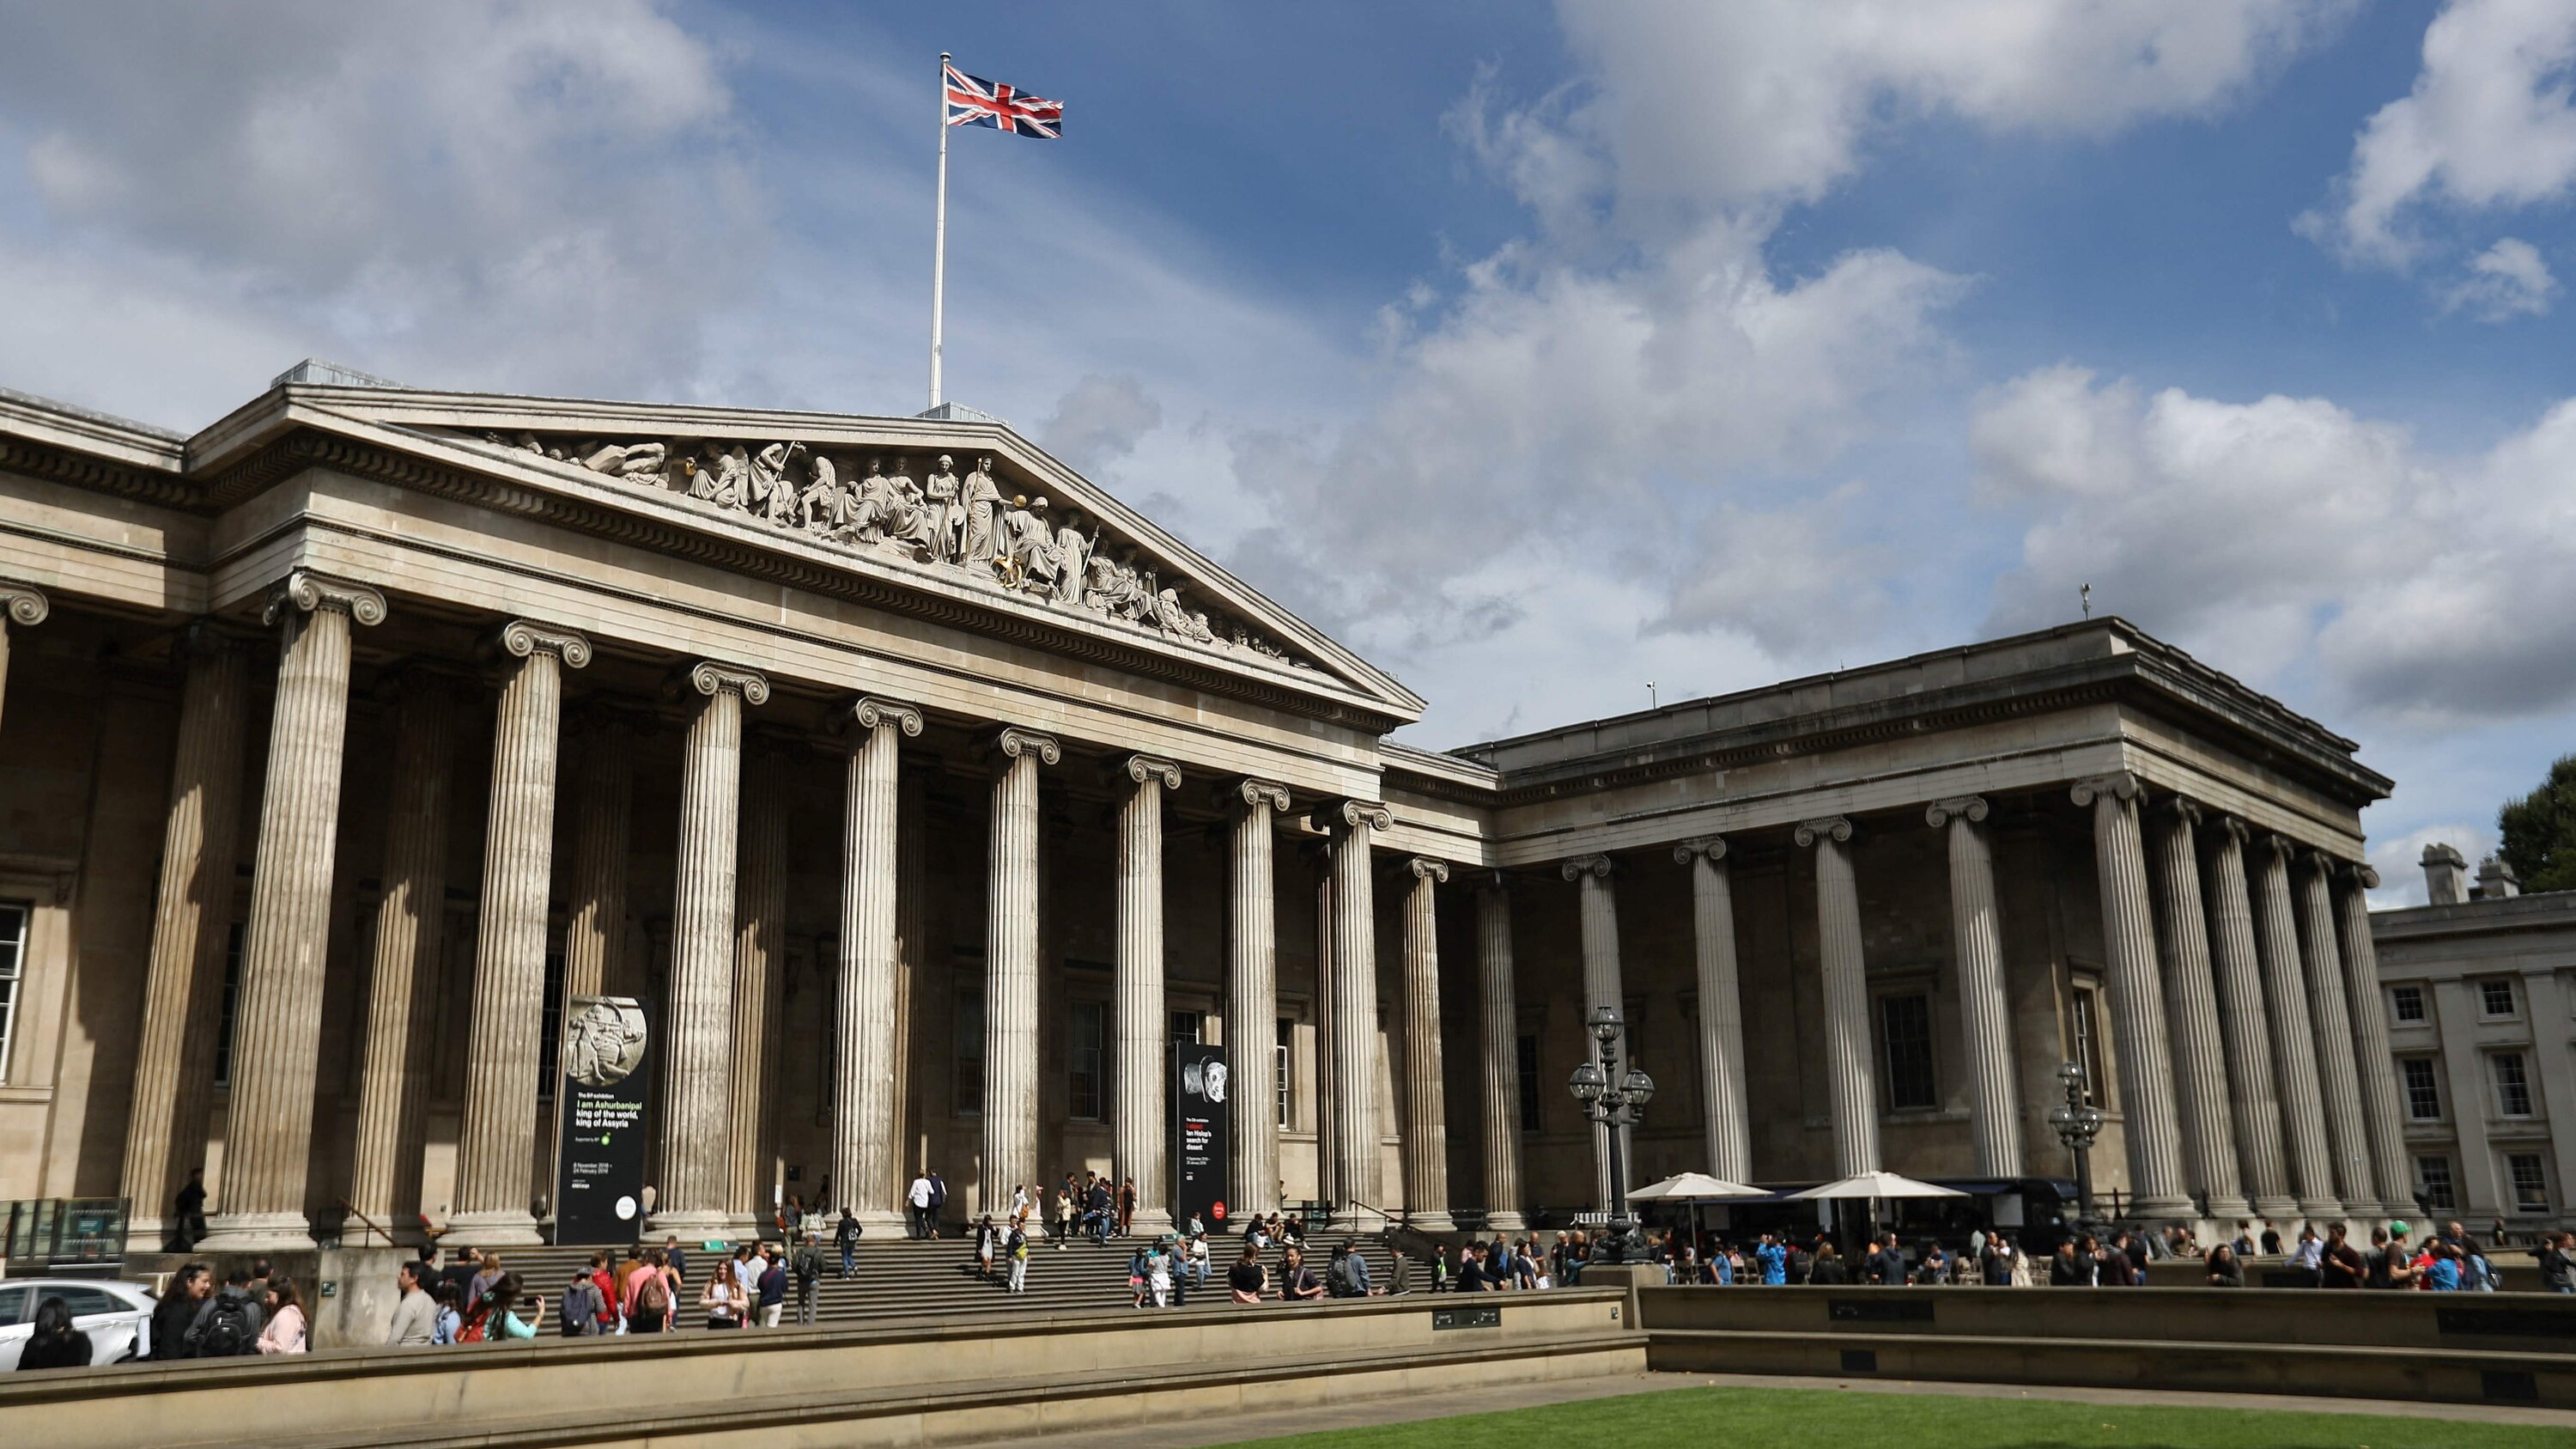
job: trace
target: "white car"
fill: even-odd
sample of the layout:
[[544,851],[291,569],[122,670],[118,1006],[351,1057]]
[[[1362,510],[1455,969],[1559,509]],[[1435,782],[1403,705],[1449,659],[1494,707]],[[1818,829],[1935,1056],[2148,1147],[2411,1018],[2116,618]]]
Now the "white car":
[[137,1284],[107,1279],[36,1279],[32,1280],[0,1280],[0,1372],[14,1371],[32,1332],[37,1309],[48,1298],[61,1296],[73,1315],[73,1326],[89,1336],[93,1364],[108,1364],[150,1355],[150,1322],[157,1303],[151,1294]]

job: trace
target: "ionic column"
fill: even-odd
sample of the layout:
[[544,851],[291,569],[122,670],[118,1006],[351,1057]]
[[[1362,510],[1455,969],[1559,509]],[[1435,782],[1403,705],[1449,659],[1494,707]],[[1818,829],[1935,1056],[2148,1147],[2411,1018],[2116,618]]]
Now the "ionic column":
[[1879,1169],[1880,1154],[1873,1048],[1856,880],[1846,848],[1854,830],[1848,818],[1836,816],[1801,822],[1792,833],[1798,847],[1815,847],[1820,966],[1828,1048],[1827,1071],[1837,1178]]
[[897,1206],[907,1184],[896,1064],[903,1059],[898,925],[901,739],[921,735],[922,711],[911,705],[865,695],[851,702],[840,717],[848,748],[838,967],[836,1039],[831,1180],[834,1189],[868,1229],[893,1230],[904,1220]]
[[743,720],[744,707],[765,704],[771,691],[764,675],[737,667],[702,660],[673,682],[676,691],[701,697],[685,737],[666,1016],[660,1031],[665,1076],[660,1121],[660,1195],[650,1230],[690,1237],[722,1236],[729,1229],[731,1008]]
[[2156,870],[2162,886],[2156,901],[2164,939],[2164,998],[2173,1038],[2173,1059],[2187,1164],[2187,1185],[2203,1196],[2206,1216],[2228,1227],[2252,1213],[2240,1178],[2217,991],[2211,965],[2210,938],[2194,833],[2202,814],[2191,802],[2175,797],[2156,809]]
[[1238,781],[1230,792],[1240,804],[1234,816],[1231,857],[1226,1026],[1235,1091],[1229,1106],[1233,1158],[1231,1198],[1240,1215],[1275,1210],[1280,1204],[1275,1036],[1277,1016],[1275,901],[1275,812],[1289,808],[1290,792],[1283,785],[1248,778]]
[[453,726],[457,703],[450,680],[424,670],[413,670],[401,679],[386,825],[384,861],[361,1049],[361,1082],[348,1203],[357,1211],[342,1227],[344,1242],[370,1244],[368,1222],[407,1241],[416,1236],[435,990],[443,940]]
[[502,688],[496,725],[454,1212],[449,1227],[479,1246],[536,1245],[544,1241],[530,1210],[545,968],[563,669],[586,666],[592,646],[576,632],[518,619],[502,628],[498,645],[516,659]]
[[[1120,860],[1115,902],[1116,950],[1113,981],[1116,1052],[1112,1133],[1116,1174],[1135,1179],[1137,1230],[1154,1236],[1172,1229],[1167,1115],[1168,1027],[1165,992],[1162,791],[1179,787],[1181,774],[1174,762],[1140,754],[1126,757],[1117,768],[1131,787],[1120,811]],[[1037,1192],[1044,1184],[1033,1174],[1023,1179]]]
[[1675,861],[1689,868],[1692,886],[1702,1099],[1708,1172],[1725,1181],[1746,1182],[1751,1173],[1741,1002],[1726,840],[1714,836],[1684,842],[1674,848]]
[[1483,1153],[1488,1228],[1496,1233],[1525,1231],[1520,1161],[1520,1088],[1517,1051],[1518,1025],[1509,895],[1498,872],[1477,891],[1481,1038]]
[[372,588],[296,570],[274,591],[263,618],[280,632],[281,646],[248,925],[238,991],[221,1214],[213,1218],[202,1252],[249,1252],[312,1249],[307,1187],[339,799],[345,744],[352,622],[372,626],[386,617],[385,599]]
[[9,660],[9,626],[33,627],[44,622],[49,615],[50,605],[46,595],[32,586],[0,582],[0,707],[4,707]]
[[249,682],[246,650],[209,626],[192,628],[185,643],[187,664],[145,986],[121,1183],[134,1215],[128,1233],[135,1251],[159,1251],[171,1230],[167,1215],[188,1172],[202,1165],[206,1146],[214,1039],[218,1028],[222,971],[231,922]]
[[627,910],[627,870],[632,816],[634,725],[622,710],[594,710],[580,734],[574,786],[576,809],[572,866],[573,904],[566,934],[565,996],[569,998],[607,994],[634,995],[627,978],[624,936]]
[[2310,1002],[2327,1149],[2339,1198],[2348,1212],[2363,1217],[2381,1216],[2371,1162],[2371,1150],[2354,1049],[2356,1039],[2329,891],[2333,862],[2319,851],[2302,851],[2295,883],[2300,905],[2300,947]]
[[2121,1104],[2136,1216],[2151,1219],[2189,1218],[2195,1210],[2184,1190],[2169,1053],[2152,911],[2136,804],[2141,788],[2134,774],[2118,772],[2078,782],[2070,789],[2075,804],[2092,809],[2110,1008],[2122,1088]]
[[[1614,889],[1611,884],[1613,863],[1608,856],[1595,854],[1563,862],[1562,877],[1577,884],[1586,1016],[1605,1005],[1625,1018],[1624,997]],[[1596,1121],[1590,1125],[1595,1149],[1596,1208],[1607,1211],[1612,1197],[1609,1127]],[[1634,1165],[1631,1130],[1622,1125],[1619,1146],[1623,1164]],[[1585,1060],[1590,1060],[1594,1047],[1587,1024],[1582,1026]]]
[[2253,895],[2273,1058],[2277,1072],[2292,1188],[2299,1212],[2320,1222],[2340,1216],[2342,1207],[2334,1195],[2311,1012],[2302,967],[2286,864],[2294,845],[2280,836],[2267,836],[2256,843]]
[[1982,827],[1991,807],[1981,796],[1944,799],[1927,807],[1927,823],[1946,832],[1954,947],[1971,1090],[1971,1135],[1981,1176],[2018,1177],[2023,1169],[2010,1007],[2001,962],[1991,843]]
[[1383,1196],[1374,1065],[1379,1021],[1370,832],[1393,828],[1392,814],[1380,803],[1346,799],[1317,820],[1332,832],[1331,895],[1333,963],[1330,1024],[1334,1045],[1330,1082],[1333,1110],[1330,1125],[1336,1187],[1343,1200],[1381,1205]]
[[2265,995],[2243,851],[2248,832],[2242,820],[2225,815],[2216,819],[2211,833],[2207,896],[2221,1036],[2228,1065],[2228,1093],[2245,1184],[2255,1215],[2286,1222],[2300,1210],[2290,1192]]
[[2390,1050],[2384,998],[2380,988],[2365,892],[2379,883],[2376,871],[2366,864],[2351,864],[2338,873],[2335,890],[2342,963],[2353,1024],[2353,1048],[2378,1200],[2383,1213],[2397,1213],[2411,1206],[2414,1196],[2412,1167],[2406,1146],[2396,1070]]
[[777,1052],[783,1026],[787,854],[786,809],[791,785],[781,741],[764,738],[756,743],[746,776],[738,867],[731,1009],[729,1208],[739,1231],[756,1234],[768,1218],[776,1172]]
[[[898,788],[896,892],[897,983],[895,1003],[896,1045],[890,1068],[894,1080],[898,1154],[896,1186],[908,1186],[911,1170],[927,1167],[928,1139],[922,1120],[925,1095],[918,1077],[924,1063],[946,1060],[925,1041],[926,1015],[918,1004],[946,994],[949,978],[944,962],[935,973],[925,941],[929,889],[929,789],[938,767],[934,764],[904,770]],[[891,1210],[900,1218],[904,1210],[899,1201]]]
[[992,793],[989,865],[985,997],[986,1039],[980,1202],[988,1212],[1007,1207],[1011,1186],[1039,1182],[1038,995],[1039,765],[1060,763],[1062,750],[1055,738],[1008,726],[994,736],[993,747],[1003,764]]
[[1407,896],[1404,931],[1405,1039],[1405,1133],[1401,1149],[1406,1211],[1414,1225],[1430,1232],[1450,1232],[1445,1102],[1440,1016],[1435,886],[1449,879],[1446,863],[1418,856],[1406,864],[1412,880]]

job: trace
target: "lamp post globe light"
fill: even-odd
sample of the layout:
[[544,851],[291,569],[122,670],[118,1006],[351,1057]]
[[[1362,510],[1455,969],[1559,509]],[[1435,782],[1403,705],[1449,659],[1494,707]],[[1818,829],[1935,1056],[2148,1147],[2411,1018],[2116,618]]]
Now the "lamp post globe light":
[[1603,1004],[1591,1010],[1586,1024],[1597,1043],[1597,1056],[1574,1069],[1568,1088],[1584,1108],[1586,1119],[1607,1129],[1611,1194],[1609,1233],[1594,1261],[1617,1264],[1642,1256],[1642,1244],[1636,1241],[1636,1225],[1629,1216],[1624,1181],[1625,1169],[1620,1129],[1642,1121],[1646,1105],[1656,1092],[1651,1076],[1631,1063],[1622,1071],[1620,1051],[1625,1029],[1617,1008]]
[[2046,1117],[2058,1137],[2073,1156],[2078,1196],[2078,1230],[2091,1230],[2094,1220],[2094,1202],[2089,1167],[2089,1153],[2105,1122],[2104,1114],[2086,1101],[2086,1071],[2077,1062],[2063,1062],[2057,1072],[2066,1092],[2064,1104],[2051,1108]]

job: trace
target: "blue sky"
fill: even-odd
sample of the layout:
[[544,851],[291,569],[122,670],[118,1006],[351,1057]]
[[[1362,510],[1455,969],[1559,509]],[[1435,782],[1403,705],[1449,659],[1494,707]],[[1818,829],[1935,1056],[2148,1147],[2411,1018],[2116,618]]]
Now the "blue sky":
[[2576,263],[2575,0],[2094,0],[1587,0],[1460,7],[997,4],[907,9],[600,0],[367,8],[278,0],[211,8],[0,2],[0,384],[193,429],[308,353],[429,385],[906,413],[922,405],[937,56],[1067,103],[1065,141],[953,135],[949,395],[1000,414],[1434,700],[1416,742],[1452,744],[1669,701],[2068,618],[2080,583],[2116,611],[2355,737],[2400,791],[2367,818],[2394,900],[2427,838],[2489,848],[2495,805],[2576,744],[2576,391],[2562,279]]

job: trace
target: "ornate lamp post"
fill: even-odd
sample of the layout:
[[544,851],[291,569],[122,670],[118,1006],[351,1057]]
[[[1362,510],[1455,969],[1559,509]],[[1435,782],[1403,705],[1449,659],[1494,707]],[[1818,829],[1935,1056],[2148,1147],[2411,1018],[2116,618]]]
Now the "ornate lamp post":
[[1620,1128],[1642,1121],[1644,1109],[1656,1091],[1652,1078],[1632,1064],[1622,1072],[1620,1050],[1625,1027],[1616,1008],[1606,1005],[1593,1008],[1587,1024],[1598,1045],[1596,1059],[1581,1064],[1573,1073],[1568,1086],[1583,1107],[1588,1120],[1607,1127],[1612,1202],[1609,1237],[1595,1261],[1614,1264],[1628,1261],[1641,1245],[1635,1244],[1636,1225],[1628,1215]]
[[2078,1193],[2078,1228],[2089,1231],[2095,1218],[2088,1154],[2105,1121],[2104,1113],[2086,1102],[2086,1072],[2077,1062],[2064,1062],[2056,1073],[2066,1089],[2065,1104],[2051,1108],[2046,1117],[2059,1139],[2073,1155]]

